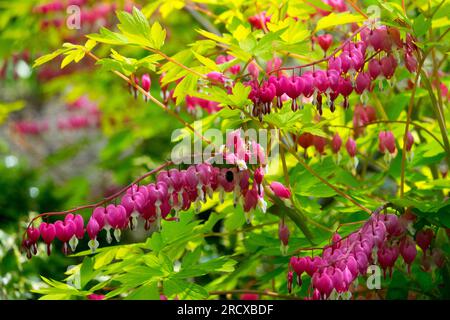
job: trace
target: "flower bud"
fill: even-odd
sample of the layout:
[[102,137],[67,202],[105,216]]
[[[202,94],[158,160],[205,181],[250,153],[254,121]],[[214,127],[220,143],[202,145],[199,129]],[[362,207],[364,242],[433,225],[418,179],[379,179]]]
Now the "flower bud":
[[291,197],[291,193],[289,189],[279,182],[275,181],[270,184],[271,191],[272,190],[277,197],[284,199],[288,199]]

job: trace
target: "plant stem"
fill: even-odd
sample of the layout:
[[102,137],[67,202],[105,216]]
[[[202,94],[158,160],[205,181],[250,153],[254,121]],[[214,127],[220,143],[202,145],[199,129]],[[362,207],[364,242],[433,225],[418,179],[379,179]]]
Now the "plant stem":
[[325,179],[323,178],[317,173],[308,165],[305,163],[303,159],[299,156],[298,156],[296,152],[291,150],[282,142],[281,143],[281,147],[284,148],[293,155],[302,166],[309,172],[317,178],[322,182],[332,189],[338,194],[348,200],[356,206],[360,208],[364,211],[369,214],[371,214],[371,210],[362,205],[346,194],[330,183]]
[[401,199],[404,195],[405,174],[406,156],[407,134],[409,130],[409,126],[411,121],[411,115],[414,102],[415,95],[421,70],[426,57],[427,56],[423,56],[423,57],[419,62],[415,77],[414,84],[411,95],[407,112],[407,117],[404,134],[403,139],[402,155],[401,164],[401,171],[400,194]]
[[290,187],[290,184],[288,170],[286,162],[284,148],[280,149],[280,154],[282,162],[283,171],[285,183],[287,187]]
[[81,210],[90,209],[101,206],[113,200],[121,195],[134,185],[152,175],[173,164],[171,161],[169,161],[152,170],[139,177],[125,187],[121,189],[112,195],[96,203],[88,205],[80,206],[69,210],[57,212],[49,212],[40,214],[34,217],[29,223],[23,235],[24,237],[27,229],[31,226],[33,222],[39,218],[44,217],[62,215],[66,215],[70,213],[74,213]]
[[161,56],[165,59],[182,68],[190,72],[191,73],[196,75],[201,78],[206,79],[207,79],[206,75],[200,73],[195,70],[192,69],[179,62],[171,57],[167,55],[163,52],[159,50],[147,47],[145,47],[145,49]]
[[358,12],[360,14],[367,19],[368,17],[358,6],[356,3],[356,1],[352,0],[347,0],[346,2],[350,3],[350,4],[354,10]]
[[444,149],[447,153],[446,160],[447,158],[447,162],[450,166],[450,145],[447,132],[444,115],[443,114],[443,110],[440,109],[435,96],[432,90],[431,84],[425,73],[422,74],[423,79],[422,80],[429,93],[432,107],[437,119],[440,129],[443,141]]
[[235,230],[227,232],[211,232],[203,234],[203,237],[211,237],[215,236],[220,237],[232,235],[242,233],[244,233],[252,230],[264,228],[266,226],[275,225],[273,224],[278,224],[278,220],[273,222],[269,222],[252,226],[245,228]]

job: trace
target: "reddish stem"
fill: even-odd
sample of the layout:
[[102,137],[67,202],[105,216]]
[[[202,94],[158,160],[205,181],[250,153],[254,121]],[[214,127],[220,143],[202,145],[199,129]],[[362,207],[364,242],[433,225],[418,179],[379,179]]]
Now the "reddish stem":
[[26,230],[29,229],[33,222],[39,218],[51,216],[64,215],[86,209],[98,207],[103,205],[113,200],[118,197],[124,193],[135,184],[136,184],[148,177],[160,171],[166,167],[172,164],[172,160],[167,162],[152,170],[139,177],[132,182],[128,185],[112,195],[96,203],[88,205],[80,206],[69,210],[57,212],[49,212],[40,214],[33,218],[29,223],[23,235],[23,240],[26,234]]

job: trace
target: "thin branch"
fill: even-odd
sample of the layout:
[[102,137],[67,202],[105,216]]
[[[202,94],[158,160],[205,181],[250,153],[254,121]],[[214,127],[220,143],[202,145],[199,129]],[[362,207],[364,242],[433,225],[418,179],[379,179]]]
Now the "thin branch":
[[[386,123],[394,123],[405,124],[408,122],[404,120],[375,120],[377,121],[372,121],[363,125],[359,126],[353,126],[355,127],[350,126],[340,125],[330,125],[330,127],[334,127],[345,128],[351,130],[353,130],[366,127],[372,125]],[[439,145],[444,149],[444,152],[446,149],[443,143],[439,140],[437,136],[424,126],[415,122],[410,121],[410,124],[425,131],[428,134],[436,141],[440,144]]]
[[415,77],[413,89],[412,90],[407,113],[407,118],[406,122],[404,135],[403,140],[402,157],[401,162],[401,174],[400,193],[400,197],[403,198],[404,194],[405,175],[406,153],[407,138],[407,134],[409,130],[409,126],[411,121],[412,107],[413,109],[415,95],[421,70],[426,57],[425,55],[419,62]]
[[367,19],[369,17],[361,10],[363,9],[360,9],[356,3],[356,1],[348,0],[345,1],[349,3],[350,3],[350,4],[355,11],[356,11],[365,18]]
[[211,232],[203,234],[203,237],[211,237],[216,236],[220,237],[232,235],[242,233],[244,233],[252,230],[264,228],[266,226],[275,225],[273,224],[278,224],[278,221],[271,221],[273,222],[269,222],[248,227],[227,232]]
[[[125,75],[118,71],[114,70],[113,73],[117,75],[124,80],[130,85],[147,97],[147,98],[166,111],[170,115],[173,117],[183,125],[189,129],[207,144],[214,145],[209,139],[205,138],[202,134],[198,132],[187,122],[181,118],[178,114],[171,110],[165,105],[155,98],[148,92]],[[91,52],[87,51],[86,54],[96,61],[101,60]]]
[[191,73],[196,75],[201,78],[206,79],[207,79],[206,75],[202,74],[197,71],[190,68],[179,62],[171,57],[167,55],[163,52],[159,50],[148,47],[145,47],[146,50],[159,55],[163,57],[163,58],[184,69]]
[[304,161],[297,153],[289,148],[282,142],[281,143],[281,147],[284,148],[293,155],[302,166],[309,172],[317,178],[323,183],[325,184],[332,189],[338,194],[348,200],[356,206],[363,210],[364,211],[369,214],[371,214],[371,210],[367,208],[361,204],[356,201],[351,197],[330,183],[316,172],[307,164]]
[[92,209],[103,205],[113,200],[126,192],[129,188],[150,176],[173,164],[171,160],[167,162],[152,170],[139,177],[125,187],[121,189],[112,195],[107,197],[100,201],[92,204],[81,206],[71,209],[64,211],[43,213],[36,216],[30,221],[25,231],[23,236],[25,236],[27,229],[31,226],[33,222],[39,218],[51,216],[65,215],[87,209]]

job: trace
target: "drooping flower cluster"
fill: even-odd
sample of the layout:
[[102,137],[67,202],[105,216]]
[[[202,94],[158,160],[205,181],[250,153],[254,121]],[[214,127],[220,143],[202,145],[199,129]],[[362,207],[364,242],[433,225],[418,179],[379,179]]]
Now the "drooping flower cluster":
[[209,114],[215,113],[216,112],[220,110],[219,104],[217,102],[204,99],[187,95],[185,99],[187,111],[190,113],[194,113],[197,109],[198,107],[204,110]]
[[353,121],[354,133],[355,137],[357,137],[363,134],[365,130],[365,126],[370,123],[376,120],[377,119],[375,110],[372,106],[368,106],[360,104],[356,104],[353,114]]
[[[333,113],[335,109],[335,100],[340,96],[344,97],[343,108],[349,108],[348,97],[354,91],[360,95],[367,91],[372,91],[372,81],[383,78],[389,79],[393,76],[398,63],[393,51],[408,48],[412,45],[408,39],[404,45],[397,29],[383,26],[375,29],[363,28],[360,33],[361,41],[346,43],[339,54],[328,59],[328,70],[319,70],[307,71],[300,75],[287,76],[282,74],[273,75],[260,83],[249,68],[249,72],[254,78],[246,83],[252,89],[249,96],[253,103],[252,115],[262,120],[262,116],[271,112],[274,103],[277,108],[281,108],[284,100],[291,98],[291,107],[294,112],[302,107],[302,98],[313,98],[313,102],[316,106],[319,114],[322,114],[322,106],[323,98],[326,97],[329,108]],[[319,43],[325,51],[330,47],[332,38],[325,35],[318,38]],[[365,62],[370,59],[369,64]],[[384,56],[380,58],[383,52]]]
[[[74,5],[80,7],[80,20],[82,23],[83,28],[87,28],[90,30],[95,30],[99,28],[99,26],[106,26],[111,24],[114,13],[118,8],[117,4],[102,3],[98,3],[92,6],[85,0],[70,0],[66,1],[54,0],[44,4],[38,5],[33,8],[33,13],[37,14],[44,17],[40,25],[41,29],[46,29],[51,27],[58,28],[65,25],[66,21],[66,11],[68,7]],[[122,9],[131,13],[132,6],[132,2],[127,0]]]
[[67,0],[69,1],[53,0],[55,1],[48,2],[44,4],[36,5],[33,10],[36,13],[43,14],[47,14],[53,12],[65,11],[66,7],[67,6],[74,5],[81,6],[83,5],[88,1],[84,0]]
[[[70,249],[74,252],[79,239],[83,238],[86,231],[90,239],[89,246],[94,251],[98,246],[97,237],[101,230],[105,230],[108,243],[112,241],[111,231],[118,242],[124,229],[135,229],[138,217],[144,221],[146,229],[159,229],[161,220],[178,220],[180,211],[188,210],[193,204],[197,210],[208,198],[212,198],[214,192],[218,192],[220,201],[224,200],[225,193],[233,193],[233,205],[242,204],[247,220],[251,219],[252,211],[259,207],[264,213],[267,205],[264,199],[264,189],[262,185],[264,177],[266,161],[266,156],[262,147],[254,141],[247,143],[242,139],[240,130],[235,130],[228,135],[226,144],[221,147],[221,151],[216,156],[225,162],[227,166],[217,166],[207,162],[189,166],[186,170],[173,169],[160,171],[157,176],[155,182],[147,185],[139,185],[135,184],[125,190],[121,199],[116,201],[119,203],[95,207],[86,225],[81,215],[68,214],[63,221],[52,223],[42,222],[38,228],[31,226],[27,229],[27,236],[22,243],[29,256],[38,252],[36,244],[40,236],[47,245],[47,252],[51,253],[51,245],[55,238],[63,243],[63,251],[66,255]],[[274,195],[281,198],[290,198],[290,191],[280,183],[272,183],[271,187]]]
[[[395,158],[397,151],[395,137],[391,131],[380,131],[379,136],[379,149],[380,153],[384,154],[387,162],[390,162],[392,158]],[[414,138],[411,132],[407,131],[406,140],[405,150],[410,158],[412,154],[411,150],[414,143]]]
[[73,102],[67,104],[67,108],[68,114],[57,118],[54,124],[51,119],[22,120],[14,122],[13,127],[17,133],[25,135],[40,135],[45,133],[54,127],[61,131],[73,131],[82,129],[95,128],[100,127],[101,113],[97,103],[91,100],[85,96],[81,96]]
[[[334,134],[331,140],[324,137],[311,134],[312,133],[305,132],[298,137],[296,141],[305,151],[305,155],[306,157],[306,152],[309,147],[314,146],[316,150],[319,155],[325,155],[325,148],[328,144],[332,152],[336,157],[336,161],[339,162],[341,158],[340,153],[339,153],[342,146],[342,139],[338,133]],[[350,157],[355,157],[357,152],[357,148],[355,140],[349,137],[345,145],[347,151]]]
[[44,120],[43,121],[35,120],[19,120],[21,121],[16,121],[14,124],[14,130],[18,133],[26,135],[39,135],[45,132],[49,129],[49,126],[48,121]]
[[[384,278],[387,270],[392,277],[392,270],[397,260],[401,256],[409,271],[417,253],[416,244],[422,249],[425,257],[434,236],[432,229],[418,231],[415,236],[415,241],[411,235],[412,227],[411,215],[405,214],[398,216],[394,214],[381,214],[377,213],[372,215],[362,228],[345,238],[336,233],[332,237],[331,244],[324,248],[321,256],[309,257],[292,257],[289,264],[288,279],[293,279],[292,270],[297,274],[297,283],[300,287],[302,283],[301,277],[305,273],[312,278],[313,299],[319,299],[336,298],[340,296],[347,296],[351,285],[359,275],[365,275],[370,265],[377,264],[384,270]],[[435,259],[436,266],[442,266],[444,259]],[[292,288],[292,282],[287,286]]]

